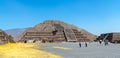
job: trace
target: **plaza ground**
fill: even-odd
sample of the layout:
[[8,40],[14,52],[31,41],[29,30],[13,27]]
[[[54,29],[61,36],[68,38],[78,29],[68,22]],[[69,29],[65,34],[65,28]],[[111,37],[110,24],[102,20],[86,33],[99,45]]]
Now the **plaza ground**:
[[42,46],[40,49],[54,54],[59,55],[63,58],[120,58],[120,51],[119,53],[120,49],[120,44],[112,44],[110,42],[108,46],[103,45],[105,44],[104,43],[100,44],[97,42],[89,43],[87,48],[86,46],[85,48],[85,44],[83,43],[82,42],[82,46],[80,49],[79,44],[80,43],[69,43],[63,42],[65,43],[58,43],[48,44],[44,44],[40,45]]

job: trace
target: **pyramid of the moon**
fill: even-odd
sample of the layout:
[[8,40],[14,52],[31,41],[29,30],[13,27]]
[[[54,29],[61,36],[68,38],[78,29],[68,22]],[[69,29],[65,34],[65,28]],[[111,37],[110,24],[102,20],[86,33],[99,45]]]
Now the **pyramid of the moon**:
[[10,38],[9,37],[5,32],[0,29],[0,44],[9,43],[7,42],[12,42],[13,43],[15,41]]
[[65,42],[63,41],[68,42],[81,42],[88,41],[86,42],[91,41],[92,41],[96,39],[96,36],[88,32],[73,25],[68,24],[60,21],[54,20],[48,20],[44,22],[36,25],[36,26],[33,27],[28,29],[24,32],[18,37],[20,40],[21,41],[31,41],[29,40],[33,41],[31,40],[35,41],[50,42]]

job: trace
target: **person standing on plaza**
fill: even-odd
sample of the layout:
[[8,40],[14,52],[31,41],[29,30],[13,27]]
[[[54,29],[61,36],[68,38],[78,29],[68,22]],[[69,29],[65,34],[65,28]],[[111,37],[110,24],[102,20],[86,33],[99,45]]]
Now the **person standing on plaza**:
[[87,47],[88,46],[86,42],[85,43],[85,47]]
[[104,41],[105,46],[108,46],[108,40],[107,39],[105,40]]
[[100,45],[102,42],[102,40],[99,40]]
[[81,42],[79,42],[79,47],[81,47]]

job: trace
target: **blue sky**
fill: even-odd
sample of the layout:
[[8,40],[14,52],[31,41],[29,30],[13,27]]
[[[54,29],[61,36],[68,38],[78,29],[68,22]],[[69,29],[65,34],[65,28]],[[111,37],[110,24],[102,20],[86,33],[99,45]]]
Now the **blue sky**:
[[120,32],[120,0],[0,0],[0,29],[7,30],[7,29],[18,28],[22,28],[31,27],[46,20],[58,20],[63,21],[70,24],[73,24],[90,32],[98,35],[102,33],[111,32]]

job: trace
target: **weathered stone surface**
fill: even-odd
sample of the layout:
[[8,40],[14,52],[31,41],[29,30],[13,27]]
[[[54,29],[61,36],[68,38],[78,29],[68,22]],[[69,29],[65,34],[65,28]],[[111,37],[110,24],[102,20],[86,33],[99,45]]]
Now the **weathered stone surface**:
[[104,40],[102,41],[107,40],[110,42],[115,43],[120,43],[120,32],[115,32],[111,33],[105,33],[100,35],[97,40]]
[[13,44],[14,40],[11,38],[9,38],[9,37],[5,32],[0,29],[0,44],[9,43],[7,42],[12,42]]
[[37,40],[35,41],[40,40],[42,41],[45,42],[47,41],[48,42],[57,42],[70,41],[74,42],[81,41],[91,41],[95,40],[97,36],[94,35],[88,32],[83,29],[81,29],[73,25],[67,24],[63,22],[55,20],[48,20],[44,22],[36,25],[36,26],[33,27],[28,29],[24,32],[23,31],[23,35],[22,33],[18,38],[21,40],[19,41],[32,40]]

